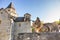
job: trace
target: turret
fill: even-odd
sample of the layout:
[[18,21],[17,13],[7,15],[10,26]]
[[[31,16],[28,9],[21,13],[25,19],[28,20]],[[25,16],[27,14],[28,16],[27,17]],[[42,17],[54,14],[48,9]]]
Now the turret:
[[12,1],[6,8],[6,10],[10,15],[18,17],[17,16],[17,15],[14,7]]
[[24,21],[30,21],[31,15],[29,13],[25,13],[27,14],[24,14]]
[[34,25],[34,27],[40,27],[41,26],[41,22],[39,18],[40,17],[37,17],[35,22],[33,23]]

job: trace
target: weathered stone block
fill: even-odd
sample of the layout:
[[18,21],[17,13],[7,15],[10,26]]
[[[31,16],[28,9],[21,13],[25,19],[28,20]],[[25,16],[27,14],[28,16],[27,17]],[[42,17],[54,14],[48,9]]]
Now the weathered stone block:
[[60,33],[59,32],[57,33],[20,33],[17,38],[17,40],[60,40]]

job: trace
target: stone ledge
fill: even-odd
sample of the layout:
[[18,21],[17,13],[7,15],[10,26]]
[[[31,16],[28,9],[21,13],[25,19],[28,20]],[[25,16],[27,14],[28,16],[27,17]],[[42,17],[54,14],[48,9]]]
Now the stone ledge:
[[53,33],[55,32],[51,33],[53,32],[47,32],[49,33],[43,32],[45,33],[19,33],[17,39],[18,40],[60,40],[60,33],[58,32]]

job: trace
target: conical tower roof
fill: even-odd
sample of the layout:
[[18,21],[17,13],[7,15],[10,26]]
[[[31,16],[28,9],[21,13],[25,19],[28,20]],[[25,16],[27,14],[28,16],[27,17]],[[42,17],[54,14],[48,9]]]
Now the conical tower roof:
[[12,2],[8,5],[7,9],[8,8],[10,8],[15,9]]

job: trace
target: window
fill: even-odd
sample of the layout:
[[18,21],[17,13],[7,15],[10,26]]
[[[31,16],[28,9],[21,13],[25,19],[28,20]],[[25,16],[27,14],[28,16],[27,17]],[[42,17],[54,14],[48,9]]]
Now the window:
[[10,11],[9,9],[8,11]]
[[3,12],[0,13],[3,14]]
[[1,25],[1,21],[0,19],[0,23]]
[[19,23],[19,27],[21,27],[21,23]]

